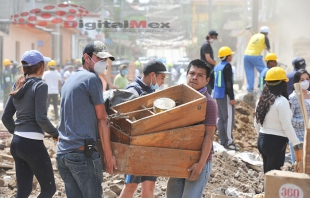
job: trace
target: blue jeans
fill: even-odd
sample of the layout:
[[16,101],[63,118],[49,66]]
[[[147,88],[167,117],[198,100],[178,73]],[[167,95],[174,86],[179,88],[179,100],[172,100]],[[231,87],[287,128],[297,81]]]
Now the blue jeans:
[[182,178],[169,178],[167,186],[166,198],[201,198],[206,185],[210,176],[212,169],[212,161],[208,161],[203,168],[199,177],[196,181],[190,181],[186,179]]
[[254,68],[256,68],[260,74],[266,67],[266,66],[263,61],[262,56],[254,56],[244,55],[244,67],[246,75],[247,81],[247,91],[249,92],[253,92],[254,88]]
[[102,161],[100,156],[98,152],[93,152],[92,156],[88,157],[81,151],[74,151],[74,152],[63,154],[57,154],[56,161],[57,159],[57,164],[60,175],[63,180],[65,184],[66,196],[69,198],[102,198],[102,188],[101,184],[103,181],[103,170]]

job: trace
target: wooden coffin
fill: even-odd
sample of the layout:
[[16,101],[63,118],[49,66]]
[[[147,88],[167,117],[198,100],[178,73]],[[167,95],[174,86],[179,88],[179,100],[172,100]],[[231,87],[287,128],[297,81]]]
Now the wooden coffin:
[[[129,115],[128,118],[111,118],[112,125],[127,134],[133,136],[151,133],[170,129],[183,127],[198,123],[205,119],[206,111],[206,97],[192,88],[184,84],[171,87],[164,90],[143,96],[127,102],[122,103],[110,108],[109,115],[117,113]],[[135,111],[152,108],[155,100],[164,97],[170,98],[176,102],[177,106],[172,109],[155,114],[151,109],[129,114],[127,113]]]
[[205,126],[206,125],[202,124],[174,129],[147,134],[135,136],[130,136],[118,129],[111,125],[111,141],[124,144],[138,146],[154,147],[163,148],[179,149],[188,150],[199,151],[201,150],[205,132]]
[[124,174],[128,174],[144,176],[159,176],[166,177],[187,178],[190,176],[190,172],[187,171],[193,164],[198,162],[200,155],[200,151],[193,151],[176,149],[172,149],[151,147],[135,146],[112,142],[111,144],[112,148],[113,155],[115,156],[118,168],[117,173]]

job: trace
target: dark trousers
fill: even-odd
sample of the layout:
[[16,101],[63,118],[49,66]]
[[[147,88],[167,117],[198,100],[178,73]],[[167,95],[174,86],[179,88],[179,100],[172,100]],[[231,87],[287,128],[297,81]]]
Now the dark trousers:
[[54,109],[55,119],[56,120],[58,120],[59,117],[58,112],[58,107],[57,109],[58,105],[58,94],[48,94],[48,95],[47,110],[50,104],[52,104]]
[[15,135],[14,136],[11,145],[11,149],[10,151],[15,161],[16,174],[17,182],[17,194],[15,198],[28,198],[32,190],[33,176],[35,175],[39,183],[41,188],[41,192],[38,198],[51,198],[54,194],[56,192],[56,188],[53,171],[51,161],[44,145],[43,140],[36,140],[25,138]]
[[285,160],[285,156],[286,146],[288,142],[288,138],[280,136],[261,133],[259,133],[258,142],[258,144],[257,142],[259,152],[262,154],[263,159],[263,163],[264,173],[265,173],[271,170],[280,170],[280,167],[283,166]]

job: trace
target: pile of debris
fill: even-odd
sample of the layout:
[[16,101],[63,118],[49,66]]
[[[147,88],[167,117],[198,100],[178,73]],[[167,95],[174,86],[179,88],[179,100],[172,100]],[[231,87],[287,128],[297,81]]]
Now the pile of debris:
[[[258,153],[257,146],[257,138],[258,136],[254,128],[254,109],[250,106],[244,102],[237,100],[235,104],[235,124],[233,132],[233,138],[237,146],[242,150],[239,151],[249,151]],[[215,141],[219,143],[218,137],[218,133],[216,133],[215,136]]]

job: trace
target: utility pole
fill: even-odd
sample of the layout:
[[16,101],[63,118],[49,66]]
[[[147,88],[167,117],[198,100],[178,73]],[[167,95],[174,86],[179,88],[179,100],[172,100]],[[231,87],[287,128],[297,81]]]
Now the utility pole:
[[209,11],[208,9],[209,13],[209,17],[208,24],[209,32],[212,28],[212,0],[209,0]]
[[258,31],[258,25],[259,9],[259,0],[252,0],[252,29],[254,33],[257,33]]

